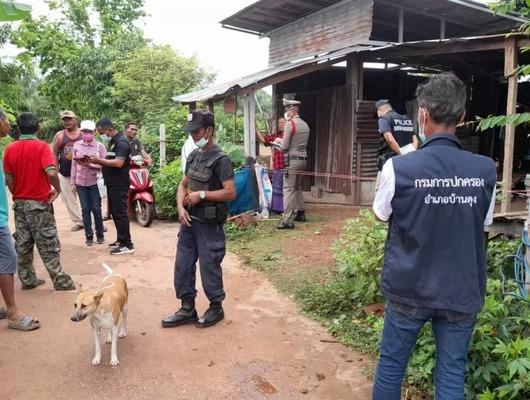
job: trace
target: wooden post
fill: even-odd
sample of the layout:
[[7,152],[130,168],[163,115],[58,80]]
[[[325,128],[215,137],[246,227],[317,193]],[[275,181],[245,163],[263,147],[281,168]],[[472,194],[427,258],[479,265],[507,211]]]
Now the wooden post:
[[[505,75],[508,79],[507,111],[506,115],[511,115],[516,114],[518,89],[518,77],[515,72],[518,64],[518,50],[516,38],[512,36],[506,39],[505,56]],[[508,124],[506,127],[505,138],[504,155],[503,174],[502,187],[504,192],[501,207],[501,213],[505,213],[510,212],[511,204],[511,195],[507,191],[511,190],[512,184],[513,163],[515,134],[515,124]]]
[[403,8],[399,8],[399,15],[398,34],[398,41],[399,43],[403,43],[404,41],[404,10]]
[[205,104],[207,104],[207,108],[213,115],[214,113],[214,102],[210,100]]
[[160,149],[159,147],[160,159],[160,168],[164,167],[166,164],[166,129],[165,124],[160,124],[159,129],[159,143]]
[[441,40],[446,39],[446,21],[445,19],[441,19],[440,22],[440,38]]
[[244,141],[245,153],[247,157],[256,157],[256,150],[255,115],[255,111],[256,105],[253,91],[243,95],[244,105]]
[[[356,112],[357,104],[357,100],[362,99],[363,95],[363,61],[356,53],[347,58],[347,70],[346,81],[348,88],[348,93],[350,93],[350,98],[348,102],[348,109],[351,110],[350,125],[350,135],[351,141],[347,144],[351,149],[351,156],[349,173],[352,174],[353,170],[353,156],[357,139],[357,117]],[[359,181],[354,182],[356,183],[350,182],[350,193],[352,193],[350,200],[356,205],[360,205],[361,191],[361,186]],[[359,166],[360,155],[358,155],[361,148],[361,144],[357,143],[357,152],[358,162],[356,168],[356,175],[361,177],[361,170]]]

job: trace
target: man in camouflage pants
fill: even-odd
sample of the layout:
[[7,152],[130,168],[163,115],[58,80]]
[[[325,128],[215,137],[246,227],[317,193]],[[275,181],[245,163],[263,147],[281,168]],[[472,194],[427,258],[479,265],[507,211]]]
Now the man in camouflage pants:
[[18,272],[22,285],[22,289],[32,289],[45,283],[42,279],[37,278],[33,264],[33,249],[35,244],[56,290],[74,290],[75,286],[70,276],[63,271],[60,261],[60,246],[52,204],[60,192],[58,174],[53,155],[47,143],[37,139],[36,135],[39,129],[39,121],[36,115],[32,113],[21,113],[17,119],[17,124],[21,134],[19,140],[9,145],[5,150],[4,163],[7,184],[14,198],[15,229],[15,246],[18,258]]

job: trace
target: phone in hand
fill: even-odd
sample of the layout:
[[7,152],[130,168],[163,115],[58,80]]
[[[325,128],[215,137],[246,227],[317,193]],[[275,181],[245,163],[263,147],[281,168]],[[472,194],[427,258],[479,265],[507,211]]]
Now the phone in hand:
[[82,156],[84,157],[77,157],[73,159],[76,161],[81,162],[85,162],[89,160],[90,158],[90,156],[86,155]]

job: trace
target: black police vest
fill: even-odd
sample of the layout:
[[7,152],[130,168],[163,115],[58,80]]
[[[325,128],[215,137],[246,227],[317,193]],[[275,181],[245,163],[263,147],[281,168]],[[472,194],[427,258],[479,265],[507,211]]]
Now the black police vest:
[[484,225],[496,182],[496,172],[494,162],[489,158],[464,151],[454,135],[436,135],[424,144],[419,151],[392,158],[395,176],[395,192],[392,202],[393,213],[389,225],[381,283],[381,291],[389,300],[414,306],[450,310],[466,313],[476,313],[482,308],[485,296],[487,272],[484,230]]
[[[189,155],[186,164],[186,175],[188,178],[188,188],[194,192],[200,191],[217,190],[222,189],[222,184],[219,179],[215,180],[213,174],[214,167],[218,161],[227,156],[218,146],[214,146],[213,148],[206,152],[195,150]],[[220,224],[225,222],[228,214],[228,209],[226,203],[208,201],[202,200],[199,204],[189,209],[191,215],[206,223],[213,224]],[[219,187],[211,187],[217,182]]]
[[[414,133],[414,125],[412,119],[406,116],[401,115],[392,109],[391,111],[381,118],[387,120],[391,128],[391,132],[399,146],[402,147],[411,144]],[[378,158],[377,162],[379,170],[381,170],[385,162],[390,158],[396,155],[383,137],[381,137],[380,146],[378,150]]]

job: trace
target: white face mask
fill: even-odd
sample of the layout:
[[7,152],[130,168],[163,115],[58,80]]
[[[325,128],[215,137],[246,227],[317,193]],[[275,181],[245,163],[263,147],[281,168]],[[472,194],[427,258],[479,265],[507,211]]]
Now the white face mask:
[[[424,132],[426,120],[425,111],[423,108],[420,108],[418,114],[418,127],[419,131],[418,134],[419,138],[422,143],[423,144],[426,140],[425,132]],[[423,118],[423,123],[422,121]]]
[[291,119],[289,118],[291,118],[289,113],[287,112],[284,113],[284,119],[287,121]]
[[110,137],[104,134],[102,135],[100,135],[100,139],[103,144],[107,144],[106,145],[110,143],[111,139]]
[[209,140],[209,139],[205,138],[209,135],[208,134],[207,132],[203,137],[196,142],[194,142],[195,146],[200,149],[202,149],[208,144]]

